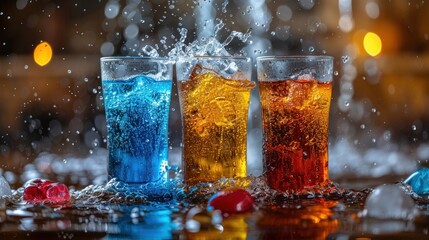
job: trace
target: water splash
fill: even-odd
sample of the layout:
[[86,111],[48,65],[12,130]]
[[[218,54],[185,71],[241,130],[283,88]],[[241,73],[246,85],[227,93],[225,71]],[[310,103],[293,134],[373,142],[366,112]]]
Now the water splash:
[[207,37],[203,37],[192,42],[188,44],[185,43],[187,38],[188,30],[184,28],[177,29],[180,35],[179,41],[177,41],[172,49],[168,54],[169,58],[173,59],[180,58],[185,58],[195,56],[232,56],[225,48],[235,39],[237,39],[245,44],[251,36],[251,32],[250,28],[246,33],[235,31],[231,31],[228,37],[221,43],[217,38],[219,32],[226,26],[221,19],[217,19],[217,23],[214,28],[214,32],[213,36]]
[[[90,185],[80,190],[70,187],[71,203],[76,206],[98,206],[107,204],[144,205],[156,206],[173,205],[180,203],[185,206],[189,205],[194,206],[205,206],[210,198],[216,193],[225,189],[238,188],[244,189],[249,192],[257,204],[257,208],[271,206],[281,206],[289,201],[318,199],[331,200],[341,200],[349,204],[363,203],[371,189],[367,189],[360,191],[356,191],[342,188],[336,183],[329,181],[323,184],[305,188],[299,191],[293,191],[279,192],[269,188],[263,176],[251,176],[243,178],[223,178],[217,181],[209,183],[201,183],[191,186],[184,185],[181,181],[181,175],[178,173],[177,177],[164,182],[159,182],[144,184],[137,186],[130,186],[123,182],[113,179],[105,184],[95,185]],[[19,204],[23,202],[23,194],[24,190],[22,186],[16,190],[12,190],[12,195],[0,197],[10,204]]]

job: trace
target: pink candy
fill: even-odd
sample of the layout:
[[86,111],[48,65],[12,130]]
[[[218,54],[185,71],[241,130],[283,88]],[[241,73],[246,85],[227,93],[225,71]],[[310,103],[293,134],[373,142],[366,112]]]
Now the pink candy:
[[242,189],[228,189],[223,191],[219,192],[212,196],[208,203],[209,210],[210,209],[220,210],[224,216],[230,214],[247,212],[253,210],[254,205],[254,201],[251,195],[246,191]]
[[61,183],[57,183],[52,181],[43,179],[36,178],[28,181],[24,184],[24,189],[23,200],[29,203],[35,204],[36,203],[64,203],[70,201],[70,194],[67,186]]

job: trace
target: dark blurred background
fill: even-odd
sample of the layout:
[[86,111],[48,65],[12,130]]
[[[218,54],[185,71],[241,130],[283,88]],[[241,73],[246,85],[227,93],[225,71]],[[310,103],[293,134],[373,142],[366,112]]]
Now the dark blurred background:
[[[67,161],[71,156],[91,160],[91,155],[104,156],[106,130],[100,79],[99,57],[114,55],[141,55],[145,45],[151,45],[162,55],[166,55],[180,38],[179,29],[187,29],[186,43],[213,35],[216,24],[221,20],[226,26],[218,32],[217,38],[222,42],[231,31],[252,32],[251,38],[245,43],[235,40],[226,48],[233,54],[241,54],[254,58],[261,55],[327,54],[335,56],[334,91],[331,110],[330,140],[331,144],[331,178],[338,179],[351,175],[368,178],[389,175],[405,175],[417,167],[425,164],[429,158],[428,132],[429,128],[429,24],[429,2],[414,0],[407,1],[349,0],[327,1],[314,0],[266,1],[259,0],[201,1],[175,0],[110,0],[96,1],[74,0],[61,1],[43,0],[36,1],[19,0],[0,2],[0,173],[13,183],[24,181],[22,174],[32,169],[42,173],[56,170],[34,161],[50,154],[64,163],[63,168],[72,168]],[[249,128],[249,171],[257,175],[261,170],[260,114],[257,89],[253,92]],[[170,128],[172,158],[180,157],[180,114],[177,95],[173,95]],[[42,55],[34,55],[36,47],[43,42],[52,46],[52,57],[45,66],[35,63]],[[50,55],[45,48],[42,56]]]

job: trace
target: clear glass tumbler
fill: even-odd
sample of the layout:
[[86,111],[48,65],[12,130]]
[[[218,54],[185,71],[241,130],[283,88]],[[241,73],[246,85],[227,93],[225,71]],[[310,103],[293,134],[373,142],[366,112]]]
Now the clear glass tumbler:
[[328,178],[328,131],[329,115],[332,89],[333,67],[333,57],[327,56],[294,56],[288,57],[278,56],[268,57],[257,57],[257,70],[262,112],[263,134],[263,158],[264,174],[270,187],[279,191],[300,190],[307,186],[312,186],[324,183]]
[[168,124],[173,71],[173,65],[168,59],[160,58],[128,57],[102,57],[101,62],[101,74],[107,125],[107,142],[109,154],[108,169],[109,178],[114,178],[129,184],[140,184],[159,181],[167,178],[168,152]]
[[202,182],[212,182],[223,178],[246,177],[247,161],[246,163],[248,110],[250,99],[250,93],[255,84],[251,79],[252,64],[250,58],[238,57],[195,57],[184,59],[179,59],[176,65],[176,69],[180,104],[182,112],[183,128],[183,157],[184,183],[192,185]]

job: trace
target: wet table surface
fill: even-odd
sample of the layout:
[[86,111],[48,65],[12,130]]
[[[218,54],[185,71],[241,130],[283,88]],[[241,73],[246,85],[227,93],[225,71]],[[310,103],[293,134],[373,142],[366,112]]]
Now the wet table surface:
[[[14,191],[13,197],[0,199],[0,239],[341,239],[429,239],[429,214],[427,201],[418,201],[419,215],[411,220],[376,219],[360,217],[368,194],[372,188],[357,190],[342,188],[340,194],[319,197],[291,199],[272,198],[269,202],[256,199],[255,210],[245,213],[223,216],[218,211],[206,211],[208,196],[203,196],[196,202],[196,196],[179,201],[175,199],[161,203],[149,202],[136,199],[130,201],[125,196],[99,191],[103,188],[92,187],[81,190],[72,190],[72,202],[63,205],[41,204],[28,204],[22,201],[22,189]],[[88,195],[98,196],[89,199]],[[252,196],[258,195],[253,192]]]

